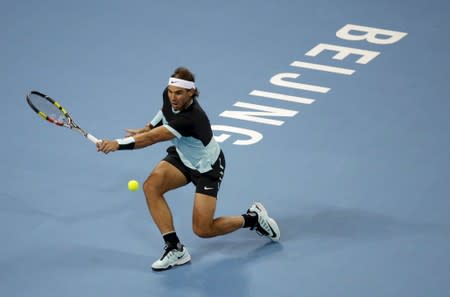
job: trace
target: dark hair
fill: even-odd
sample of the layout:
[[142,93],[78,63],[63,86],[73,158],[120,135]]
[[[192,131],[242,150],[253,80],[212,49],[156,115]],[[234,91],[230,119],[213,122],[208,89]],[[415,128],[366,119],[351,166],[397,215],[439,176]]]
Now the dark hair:
[[[185,67],[179,67],[175,69],[173,74],[170,76],[172,77],[181,79],[189,81],[195,82],[195,78],[194,74],[187,68]],[[197,98],[199,96],[199,92],[197,87],[194,92],[193,98]]]

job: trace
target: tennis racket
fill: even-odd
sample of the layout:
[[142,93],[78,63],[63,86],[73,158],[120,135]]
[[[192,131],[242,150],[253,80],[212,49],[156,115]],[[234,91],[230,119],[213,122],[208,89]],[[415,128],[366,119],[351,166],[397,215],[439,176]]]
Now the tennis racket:
[[27,102],[32,109],[45,120],[58,126],[65,127],[76,131],[94,143],[101,141],[85,131],[76,124],[68,113],[59,103],[48,96],[44,94],[37,91],[31,91],[26,97]]

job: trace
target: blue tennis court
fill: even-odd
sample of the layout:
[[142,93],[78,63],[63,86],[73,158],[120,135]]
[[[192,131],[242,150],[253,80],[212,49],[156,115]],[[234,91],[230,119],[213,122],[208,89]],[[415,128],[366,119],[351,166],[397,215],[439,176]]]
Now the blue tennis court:
[[[447,87],[450,75],[449,2],[444,0],[416,1],[325,1],[155,1],[3,1],[1,5],[0,83],[6,108],[1,118],[4,134],[1,147],[0,232],[0,295],[5,297],[172,296],[202,297],[248,296],[445,297],[450,295],[450,133],[450,102]],[[165,142],[145,149],[104,155],[97,152],[94,145],[76,133],[44,123],[26,104],[25,95],[34,88],[61,101],[78,124],[99,138],[122,138],[125,128],[138,128],[150,121],[161,106],[161,94],[172,71],[179,66],[186,66],[195,73],[201,101],[227,159],[227,171],[218,197],[217,216],[243,214],[254,201],[262,201],[281,228],[281,242],[273,243],[244,228],[224,237],[202,239],[193,234],[191,222],[194,187],[190,185],[167,194],[179,236],[191,252],[192,263],[163,272],[152,272],[150,264],[162,254],[163,241],[149,214],[142,191],[128,192],[127,181],[134,178],[142,183],[165,154]]]

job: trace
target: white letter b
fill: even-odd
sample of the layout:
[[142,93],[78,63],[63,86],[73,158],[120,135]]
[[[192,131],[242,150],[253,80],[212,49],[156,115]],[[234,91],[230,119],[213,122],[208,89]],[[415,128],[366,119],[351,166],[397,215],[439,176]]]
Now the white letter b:
[[[336,32],[336,36],[342,39],[346,40],[357,41],[362,40],[366,40],[370,43],[382,45],[392,44],[397,42],[401,39],[407,35],[407,33],[376,28],[356,25],[351,24],[347,24]],[[350,34],[351,31],[356,31],[366,33],[357,35]],[[379,38],[376,36],[384,36],[388,38]]]

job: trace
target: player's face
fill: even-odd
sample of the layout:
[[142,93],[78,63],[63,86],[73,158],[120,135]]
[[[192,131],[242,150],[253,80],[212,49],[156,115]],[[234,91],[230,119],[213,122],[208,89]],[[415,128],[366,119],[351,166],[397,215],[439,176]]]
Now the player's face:
[[174,86],[168,86],[168,95],[171,105],[174,110],[182,110],[187,107],[190,103],[191,102],[194,91]]

